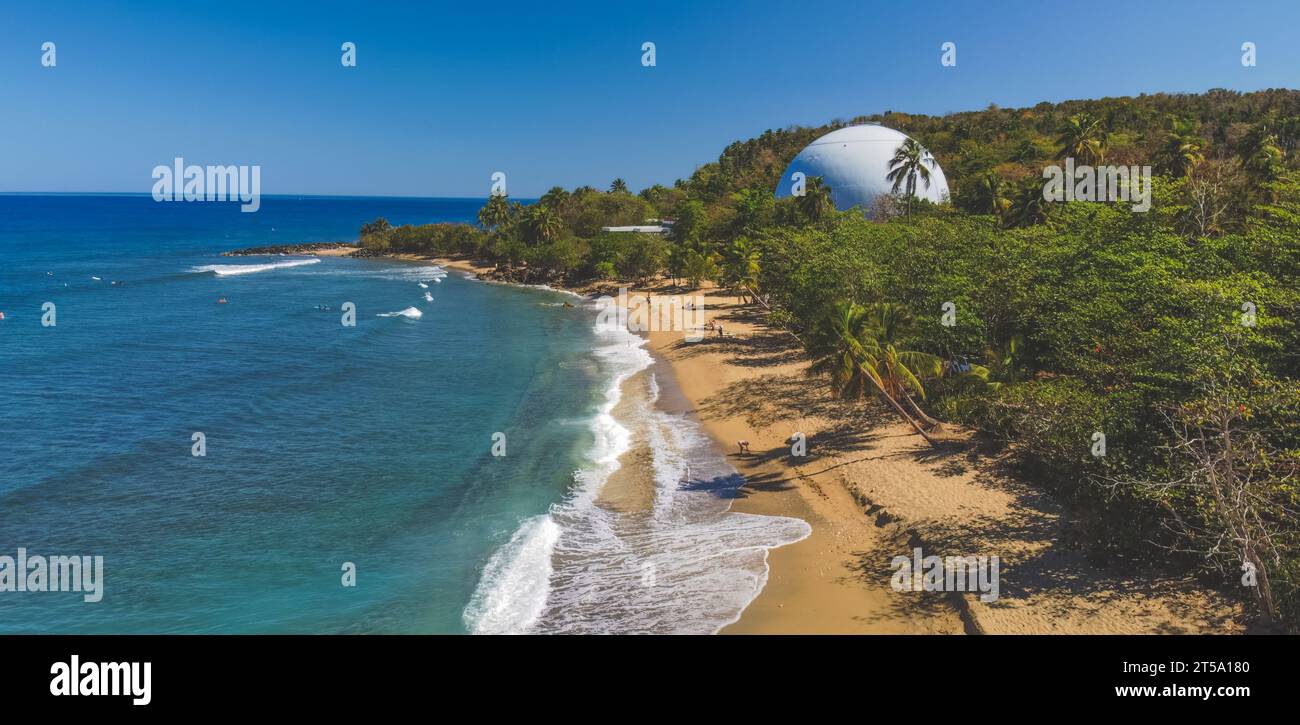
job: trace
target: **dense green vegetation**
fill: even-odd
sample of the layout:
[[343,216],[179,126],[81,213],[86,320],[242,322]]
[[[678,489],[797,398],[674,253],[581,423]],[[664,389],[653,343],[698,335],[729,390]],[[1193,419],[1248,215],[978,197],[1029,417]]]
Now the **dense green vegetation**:
[[[843,124],[772,131],[728,147],[719,159],[670,187],[654,186],[634,196],[620,180],[607,191],[554,189],[527,207],[496,196],[482,209],[479,224],[389,228],[377,222],[362,230],[363,244],[374,251],[462,254],[495,261],[502,277],[524,281],[646,280],[661,274],[695,287],[707,279],[762,298],[774,322],[795,332],[840,392],[882,400],[925,435],[938,420],[969,425],[1007,444],[1010,460],[1071,505],[1084,523],[1089,552],[1100,559],[1180,566],[1253,603],[1262,618],[1295,629],[1300,621],[1300,206],[1300,92],[1283,90],[1244,94],[1219,90],[1200,95],[1159,95],[1071,102],[930,117],[891,113],[862,118],[906,132],[934,154],[952,185],[951,203],[936,205],[906,197],[880,199],[868,220],[859,211],[835,212],[826,189],[812,178],[806,196],[776,201],[772,192],[789,160],[811,140]],[[1043,167],[1062,159],[1155,167],[1153,203],[1149,213],[1135,213],[1127,203],[1048,203],[1042,196]],[[672,236],[601,233],[600,226],[638,224],[657,218],[675,219]],[[893,179],[905,191],[925,169],[911,166]],[[915,150],[900,149],[898,160],[915,159]],[[955,325],[943,325],[945,308],[955,314]]]

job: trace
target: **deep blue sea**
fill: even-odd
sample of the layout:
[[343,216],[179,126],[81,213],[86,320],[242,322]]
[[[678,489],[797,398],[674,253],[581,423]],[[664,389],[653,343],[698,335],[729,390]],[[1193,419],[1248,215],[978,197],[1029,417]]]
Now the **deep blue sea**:
[[[0,591],[0,632],[427,633],[551,631],[713,631],[734,618],[766,581],[766,549],[807,535],[803,522],[729,513],[725,493],[736,477],[688,419],[641,406],[636,424],[615,420],[620,383],[650,367],[650,356],[627,331],[598,329],[591,304],[565,293],[483,283],[429,264],[364,259],[218,256],[226,250],[271,244],[356,239],[358,226],[381,215],[396,224],[472,220],[483,200],[265,197],[257,214],[226,203],[161,203],[136,195],[0,195],[0,545],[0,555],[103,555],[103,601],[88,604],[78,593]],[[629,516],[600,507],[596,494],[637,436],[654,436],[655,461],[647,475],[660,489],[654,510]],[[356,327],[340,324],[344,302],[356,305]],[[345,561],[356,566],[356,587],[341,584]],[[42,304],[54,303],[55,325],[42,326]],[[203,433],[207,455],[193,456],[193,434]],[[506,456],[491,455],[497,433],[504,434]]]

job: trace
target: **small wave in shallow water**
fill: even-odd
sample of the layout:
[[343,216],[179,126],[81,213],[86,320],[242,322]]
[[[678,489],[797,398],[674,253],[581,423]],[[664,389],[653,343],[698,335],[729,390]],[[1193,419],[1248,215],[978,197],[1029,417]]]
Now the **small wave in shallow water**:
[[420,310],[414,307],[408,307],[400,311],[383,313],[379,313],[375,316],[382,317],[395,317],[399,316],[411,319],[420,319],[423,314]]
[[423,283],[430,280],[437,282],[446,276],[446,271],[438,266],[406,264],[393,265],[385,264],[372,260],[363,260],[366,264],[358,265],[334,266],[313,270],[304,274],[323,276],[357,277],[384,280]]
[[208,265],[192,267],[190,271],[196,273],[211,272],[218,276],[226,276],[241,275],[316,264],[320,262],[320,258],[309,258],[262,264],[236,265]]

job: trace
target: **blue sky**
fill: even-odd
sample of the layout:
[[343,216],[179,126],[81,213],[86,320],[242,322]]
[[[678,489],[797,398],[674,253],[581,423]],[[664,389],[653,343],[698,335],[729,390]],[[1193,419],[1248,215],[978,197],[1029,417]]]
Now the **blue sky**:
[[[1069,99],[1157,92],[1199,92],[1216,86],[1244,91],[1300,85],[1300,2],[1139,2],[1095,10],[1064,2],[746,2],[438,3],[332,2],[13,2],[0,11],[0,191],[150,191],[152,168],[179,155],[194,164],[261,164],[263,193],[485,197],[493,171],[507,172],[512,197],[533,197],[553,185],[605,185],[620,175],[635,189],[688,175],[731,143],[776,128],[890,110],[932,114]],[[1240,47],[1247,40],[1258,45],[1258,67],[1243,68]],[[957,43],[958,67],[940,67],[940,44]],[[344,40],[358,44],[357,68],[339,64]],[[642,42],[656,42],[657,66],[645,69],[640,63]],[[40,66],[41,43],[57,43],[57,67]]]

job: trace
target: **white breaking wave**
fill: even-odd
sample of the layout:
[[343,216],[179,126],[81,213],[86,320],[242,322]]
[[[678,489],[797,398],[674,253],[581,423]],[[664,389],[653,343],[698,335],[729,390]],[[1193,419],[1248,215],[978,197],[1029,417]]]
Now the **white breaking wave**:
[[[596,326],[596,336],[601,345],[594,351],[598,360],[613,373],[603,401],[589,424],[595,439],[588,469],[574,473],[575,487],[567,501],[552,506],[549,514],[523,522],[508,544],[494,554],[483,574],[463,618],[469,631],[482,634],[530,631],[534,628],[550,597],[554,547],[564,535],[559,518],[570,519],[576,509],[595,514],[603,513],[595,506],[596,496],[606,480],[619,466],[619,457],[630,447],[631,433],[611,415],[621,396],[621,386],[627,378],[651,364],[653,358],[642,347],[646,341],[615,325],[611,327]],[[554,527],[555,540],[550,542],[546,567],[522,567],[517,561],[540,548],[518,543],[541,534],[531,531],[539,518]],[[526,579],[503,576],[497,572],[507,570],[528,574]],[[494,602],[494,607],[487,608],[480,602]],[[484,618],[488,611],[494,613],[490,621]],[[506,561],[496,562],[502,556]]]
[[317,264],[322,260],[318,258],[310,258],[263,264],[239,265],[210,265],[193,267],[190,271],[197,273],[211,272],[219,276],[240,275],[308,265]]
[[389,266],[379,266],[375,263],[363,264],[349,264],[345,266],[333,266],[311,271],[307,275],[359,277],[396,281],[423,283],[428,280],[439,281],[447,274],[443,268],[435,265],[400,264]]
[[492,555],[483,572],[480,583],[464,613],[464,619],[471,632],[477,634],[520,634],[528,631],[536,622],[545,607],[552,568],[552,553],[560,535],[560,528],[548,514],[527,519],[514,534],[508,543]]
[[392,317],[401,316],[410,319],[420,319],[423,313],[418,309],[414,307],[409,307],[400,311],[383,313],[379,313],[375,316],[384,317]]
[[[614,416],[626,380],[653,364],[644,339],[616,325],[596,328],[596,362],[610,377],[605,397],[589,424],[595,440],[586,466],[574,475],[574,488],[544,516],[524,521],[509,543],[494,554],[463,617],[470,632],[668,633],[714,633],[735,620],[767,583],[767,551],[806,538],[812,529],[801,519],[732,513],[727,495],[741,484],[741,478],[715,450],[703,429],[693,419],[665,412],[652,405],[659,394],[658,381],[651,378],[649,400],[639,400],[626,425]],[[644,440],[653,457],[654,503],[650,511],[617,512],[596,503],[600,492],[634,441],[630,424]],[[549,550],[546,566],[538,565],[535,558],[544,547]]]

